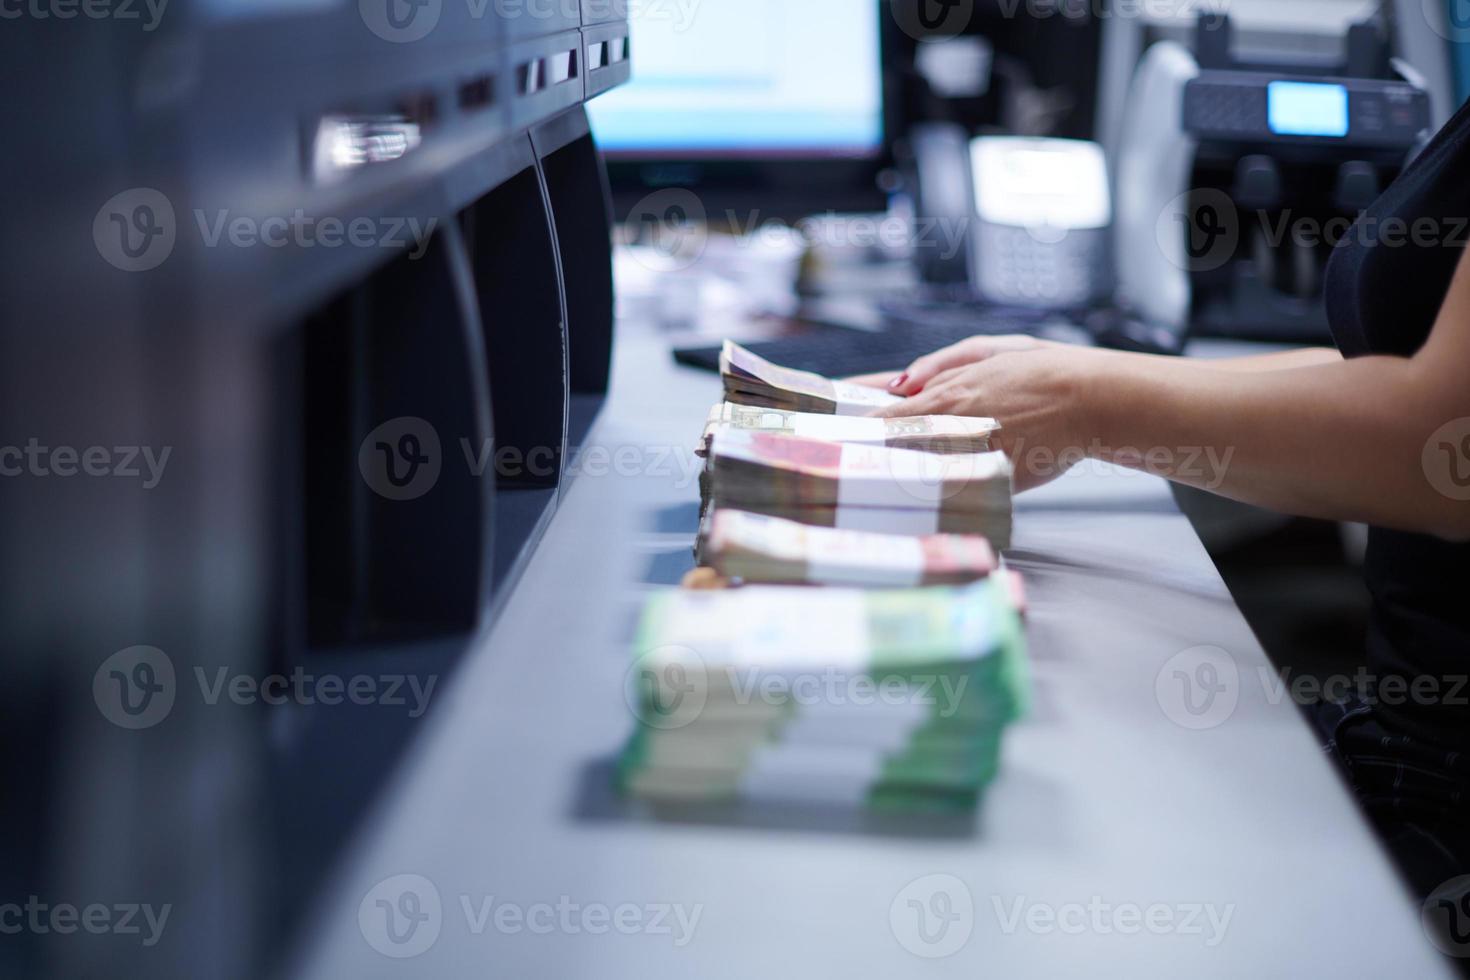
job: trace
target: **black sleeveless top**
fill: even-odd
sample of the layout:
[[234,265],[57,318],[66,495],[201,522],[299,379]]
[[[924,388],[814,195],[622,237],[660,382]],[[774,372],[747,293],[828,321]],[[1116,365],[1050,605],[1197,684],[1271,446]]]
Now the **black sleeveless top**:
[[[1372,354],[1411,356],[1421,348],[1433,327],[1470,232],[1470,105],[1468,101],[1339,243],[1327,268],[1326,293],[1329,320],[1336,342],[1346,358]],[[1430,740],[1452,750],[1470,750],[1470,578],[1470,545],[1450,543],[1430,536],[1372,528],[1366,560],[1366,579],[1373,601],[1368,650],[1368,674],[1377,680],[1380,694],[1370,700],[1382,724],[1407,736]],[[1437,689],[1437,695],[1413,696],[1415,678],[1434,678],[1420,681],[1422,695]],[[1415,221],[1434,232],[1414,235]],[[1462,365],[1466,385],[1470,387],[1470,366]]]

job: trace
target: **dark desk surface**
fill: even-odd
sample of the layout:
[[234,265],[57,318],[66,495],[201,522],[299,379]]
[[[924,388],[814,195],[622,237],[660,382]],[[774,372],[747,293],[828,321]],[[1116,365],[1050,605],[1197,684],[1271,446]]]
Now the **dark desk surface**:
[[[608,793],[606,765],[635,723],[623,697],[632,622],[645,595],[671,584],[688,565],[697,494],[689,447],[719,387],[715,377],[674,367],[660,338],[627,331],[619,343],[614,398],[592,435],[592,453],[498,624],[469,654],[327,893],[298,973],[305,977],[709,978],[954,976],[958,978],[1448,976],[1421,931],[1417,905],[1404,890],[1266,660],[1164,482],[1094,466],[1020,500],[1013,560],[1029,577],[1035,709],[1007,738],[1002,773],[977,820],[963,825],[897,829],[839,817],[658,822],[620,804]],[[417,890],[421,930],[401,946],[386,938],[383,899],[402,913],[404,890]],[[1184,703],[1184,679],[1214,681],[1216,700]]]

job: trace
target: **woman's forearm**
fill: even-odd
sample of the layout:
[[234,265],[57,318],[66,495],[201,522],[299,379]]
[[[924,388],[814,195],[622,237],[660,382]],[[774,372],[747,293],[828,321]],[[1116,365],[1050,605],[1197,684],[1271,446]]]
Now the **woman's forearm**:
[[1233,372],[1248,373],[1289,369],[1341,361],[1342,357],[1339,351],[1333,348],[1301,348],[1292,350],[1242,357],[1205,360],[1199,363],[1214,369]]
[[1470,413],[1459,401],[1434,394],[1436,386],[1425,382],[1423,362],[1391,357],[1370,357],[1258,372],[1221,372],[1205,362],[1171,361],[1114,355],[1103,369],[1090,374],[1079,389],[1079,420],[1092,441],[1088,454],[1151,471],[1249,503],[1306,516],[1357,521],[1457,538],[1470,537],[1470,506],[1437,492],[1425,474],[1422,457],[1426,441],[1442,424]]

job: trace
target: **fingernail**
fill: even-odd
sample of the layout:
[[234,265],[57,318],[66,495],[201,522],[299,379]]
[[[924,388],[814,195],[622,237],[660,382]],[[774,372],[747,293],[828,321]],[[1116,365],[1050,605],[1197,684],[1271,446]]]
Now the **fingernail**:
[[909,379],[909,373],[903,373],[889,383],[888,387],[892,390],[899,390]]

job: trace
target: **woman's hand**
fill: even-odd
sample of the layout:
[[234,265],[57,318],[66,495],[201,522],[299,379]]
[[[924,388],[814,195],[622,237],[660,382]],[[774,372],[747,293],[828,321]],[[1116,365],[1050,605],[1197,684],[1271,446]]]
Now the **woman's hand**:
[[[1093,378],[1106,368],[1110,355],[1094,350],[1049,344],[1034,348],[1025,356],[996,356],[993,350],[974,362],[931,375],[923,390],[902,402],[874,413],[878,417],[941,415],[994,417],[1003,427],[993,442],[1011,458],[1019,491],[1047,483],[1086,458],[1088,413],[1086,398]],[[977,338],[964,344],[991,343],[998,338]]]
[[928,383],[941,373],[970,364],[983,361],[998,354],[1039,350],[1056,345],[1052,342],[1025,335],[974,336],[920,358],[902,372],[886,372],[849,378],[849,382],[877,388],[885,388],[897,394],[911,396],[923,390]]

